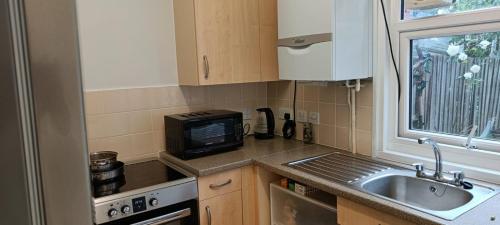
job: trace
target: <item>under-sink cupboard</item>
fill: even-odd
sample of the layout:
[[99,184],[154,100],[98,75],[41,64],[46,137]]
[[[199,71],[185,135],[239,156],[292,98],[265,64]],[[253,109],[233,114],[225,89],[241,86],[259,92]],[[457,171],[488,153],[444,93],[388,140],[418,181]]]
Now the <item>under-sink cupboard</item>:
[[350,200],[325,193],[319,197],[313,197],[301,196],[290,191],[273,184],[277,182],[283,177],[258,166],[252,165],[244,167],[200,177],[198,179],[199,197],[200,225],[208,225],[212,224],[223,225],[273,225],[271,212],[273,207],[272,198],[279,197],[279,202],[285,198],[289,198],[289,205],[298,204],[304,204],[308,207],[299,207],[299,210],[307,209],[308,212],[296,212],[305,214],[312,211],[322,213],[323,216],[328,214],[323,212],[330,212],[328,221],[335,220],[338,225],[416,225],[410,222]]
[[416,224],[397,218],[393,216],[355,202],[351,201],[347,199],[338,197],[337,202],[338,224],[341,225],[357,225],[361,224],[366,225],[416,225]]

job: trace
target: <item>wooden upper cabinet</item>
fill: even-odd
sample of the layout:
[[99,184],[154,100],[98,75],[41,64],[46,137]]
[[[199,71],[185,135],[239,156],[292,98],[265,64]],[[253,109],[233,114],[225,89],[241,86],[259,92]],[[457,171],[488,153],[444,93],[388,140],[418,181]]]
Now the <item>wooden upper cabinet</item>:
[[180,85],[206,85],[251,82],[278,80],[277,59],[277,16],[276,0],[174,0],[175,25],[179,81]]
[[259,0],[260,4],[260,44],[261,58],[260,56],[261,64],[261,81],[274,81],[279,80],[279,72],[277,51],[278,35],[277,8],[277,0]]

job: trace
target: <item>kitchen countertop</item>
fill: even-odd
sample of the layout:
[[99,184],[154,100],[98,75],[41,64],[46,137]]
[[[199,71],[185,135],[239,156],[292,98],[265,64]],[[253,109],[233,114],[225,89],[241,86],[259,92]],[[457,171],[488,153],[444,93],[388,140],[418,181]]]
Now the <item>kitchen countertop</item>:
[[[487,225],[500,224],[500,195],[495,196],[471,210],[462,215],[453,221],[448,221],[393,202],[375,196],[352,188],[346,185],[329,181],[282,165],[288,162],[339,151],[343,151],[332,148],[318,145],[306,145],[301,142],[292,140],[288,140],[278,137],[268,140],[255,140],[253,137],[245,138],[245,146],[235,151],[220,154],[191,160],[181,160],[167,153],[161,153],[161,157],[180,166],[192,173],[198,176],[204,176],[248,165],[255,164],[277,174],[317,188],[334,195],[348,199],[412,222],[419,224],[481,225]],[[497,217],[495,221],[490,220],[491,217]]]
[[165,152],[160,153],[160,157],[178,165],[197,176],[206,176],[212,174],[253,164],[255,159],[284,151],[288,151],[302,148],[306,145],[299,141],[293,140],[288,140],[280,137],[264,140],[258,140],[251,136],[245,138],[243,147],[241,147],[237,150],[204,157],[190,160],[183,160]]

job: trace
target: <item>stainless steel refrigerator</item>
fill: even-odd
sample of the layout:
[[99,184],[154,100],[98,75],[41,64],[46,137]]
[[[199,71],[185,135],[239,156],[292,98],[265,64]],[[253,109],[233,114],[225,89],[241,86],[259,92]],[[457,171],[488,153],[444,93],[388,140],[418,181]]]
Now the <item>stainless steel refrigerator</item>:
[[75,0],[1,0],[0,5],[0,182],[0,225],[87,225],[92,224],[91,196],[89,178],[81,75],[80,70]]

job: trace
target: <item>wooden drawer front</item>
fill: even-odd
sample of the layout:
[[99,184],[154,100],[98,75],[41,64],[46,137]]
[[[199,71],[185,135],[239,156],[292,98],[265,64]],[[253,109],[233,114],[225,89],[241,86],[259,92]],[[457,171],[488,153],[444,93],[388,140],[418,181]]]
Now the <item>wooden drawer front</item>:
[[239,190],[241,190],[241,169],[237,169],[229,171],[215,174],[209,176],[201,177],[198,180],[199,196],[199,200],[203,200],[220,195]]

